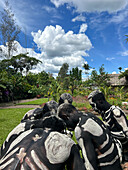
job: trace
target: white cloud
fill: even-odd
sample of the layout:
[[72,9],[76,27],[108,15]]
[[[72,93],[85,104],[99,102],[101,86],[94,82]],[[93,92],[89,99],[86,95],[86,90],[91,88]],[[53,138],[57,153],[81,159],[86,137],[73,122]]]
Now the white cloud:
[[87,24],[82,24],[80,27],[79,33],[84,33],[87,29]]
[[86,17],[85,17],[80,14],[81,15],[79,15],[72,19],[72,22],[80,21],[85,22],[86,21]]
[[[15,56],[22,53],[23,54],[29,53],[27,54],[31,57],[34,57],[39,59],[41,55],[40,53],[36,53],[32,48],[25,48],[20,45],[19,42],[16,41],[14,42],[15,44],[16,51],[12,51],[14,52],[10,54],[13,56]],[[7,49],[7,47],[3,45],[0,45],[0,47],[2,50],[2,56],[6,56],[8,54]]]
[[113,71],[112,74],[117,74],[116,71]]
[[121,52],[119,53],[123,56],[128,56],[128,50],[127,50],[123,52]]
[[[41,53],[37,53],[30,48],[24,48],[17,42],[16,41],[17,51],[13,53],[13,55],[17,55],[21,53],[29,53],[28,55],[32,57],[34,57],[42,61],[42,63],[38,64],[37,68],[33,71],[37,73],[43,70],[47,72],[53,73],[56,74],[58,73],[63,63],[68,63],[69,65],[69,69],[76,67],[82,68],[83,64],[84,64],[85,60],[82,56],[88,56],[87,50],[88,52],[92,47],[92,45],[90,41],[87,36],[83,33],[74,34],[73,31],[68,31],[66,34],[64,30],[63,30],[61,26],[57,25],[56,27],[50,26],[46,26],[44,30],[44,31],[39,30],[39,31],[35,33],[33,31],[32,34],[34,41],[38,47],[41,51]],[[4,49],[5,53],[7,51],[6,47],[2,46],[0,46]],[[85,31],[87,27],[85,23],[84,28]]]
[[44,5],[43,7],[42,5],[42,9],[47,11],[48,13],[53,12],[53,13],[56,12],[56,9],[52,7]]
[[[86,35],[82,33],[74,34],[73,31],[68,31],[66,34],[63,28],[57,24],[56,27],[52,26],[46,26],[44,30],[44,31],[39,30],[37,33],[32,32],[33,39],[34,37],[34,42],[35,42],[42,53],[42,58],[45,70],[50,72],[50,70],[53,72],[58,72],[63,63],[67,63],[66,62],[69,64],[70,68],[75,67],[82,67],[82,66],[85,61],[82,56],[88,56],[87,50],[88,52],[92,47],[92,45],[90,41]],[[87,28],[87,26],[86,24],[81,27],[84,27],[84,32]]]
[[51,0],[52,3],[57,7],[58,7],[65,4],[66,3],[71,6],[75,7],[76,11],[79,12],[96,12],[94,11],[103,12],[101,11],[115,12],[124,8],[128,3],[128,1],[126,0]]
[[106,60],[110,61],[116,59],[113,57],[109,58],[106,58]]

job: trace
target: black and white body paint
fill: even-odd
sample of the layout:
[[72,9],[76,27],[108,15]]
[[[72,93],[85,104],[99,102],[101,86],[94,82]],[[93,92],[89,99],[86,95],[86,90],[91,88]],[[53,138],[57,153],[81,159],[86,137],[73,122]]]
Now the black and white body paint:
[[38,108],[30,110],[26,113],[25,114],[22,119],[21,122],[23,122],[27,120],[34,120],[42,118],[43,112],[43,108]]
[[90,104],[94,110],[99,112],[101,115],[104,122],[105,122],[114,138],[119,139],[122,144],[123,150],[123,154],[127,154],[124,159],[126,159],[127,162],[128,160],[128,121],[125,114],[121,108],[117,106],[111,105],[106,101],[104,96],[102,92],[98,90],[95,91],[93,91],[88,97],[88,101],[89,99]]
[[43,126],[43,119],[39,119],[41,120],[32,120],[34,121],[30,120],[27,120],[23,122],[22,122],[13,129],[8,135],[6,139],[0,149],[0,158],[7,152],[9,147],[14,140],[23,133],[28,130],[36,128],[42,128]]
[[121,170],[120,160],[121,158],[121,148],[117,147],[118,144],[116,144],[109,130],[101,120],[97,117],[91,113],[83,114],[85,113],[79,112],[77,111],[75,107],[69,104],[62,104],[58,109],[58,114],[65,122],[68,128],[69,129],[71,130],[75,129],[75,135],[79,145],[82,151],[83,157],[85,161],[85,166],[87,170],[99,170],[97,169],[104,170],[114,170],[116,169]]
[[59,101],[59,105],[64,104],[62,103],[67,103],[72,104],[73,100],[71,95],[68,93],[63,93],[60,97]]
[[53,100],[52,100],[48,102],[44,105],[44,108],[41,108],[33,109],[27,112],[22,119],[20,124],[15,127],[8,135],[1,148],[0,149],[0,157],[4,154],[5,154],[8,149],[8,148],[13,141],[22,133],[30,129],[38,128],[42,128],[43,127],[42,123],[43,117],[52,115],[56,115],[57,113],[57,111],[58,103]]
[[112,170],[117,169],[121,169],[120,164],[121,150],[118,151],[118,149],[108,129],[102,122],[102,121],[92,114],[90,113],[86,114],[82,114],[84,115],[81,117],[79,122],[76,128],[75,129],[75,135],[78,142],[82,150],[83,156],[85,161],[85,165],[87,170],[95,170],[100,168],[102,170],[108,170],[106,169]]
[[56,101],[52,100],[47,102],[46,102],[43,108],[38,108],[30,110],[25,114],[21,121],[22,122],[24,122],[26,120],[36,120],[42,118],[43,118],[46,113],[50,115],[52,113],[54,115],[56,115],[58,106],[58,103]]
[[[15,169],[22,170],[41,170],[39,169],[46,170],[60,170],[64,169],[65,165],[67,165],[67,169],[70,170],[76,170],[80,169],[78,168],[79,166],[81,170],[85,170],[82,160],[80,157],[79,151],[73,140],[66,135],[61,133],[60,132],[64,130],[64,125],[63,121],[55,116],[51,116],[53,117],[44,118],[44,120],[43,125],[44,125],[43,129],[41,128],[37,128],[25,131],[14,140],[9,147],[8,150],[5,155],[3,155],[0,161],[0,169],[5,170],[11,170],[9,169],[17,170]],[[47,126],[49,120],[51,124],[51,128],[49,128],[50,124]]]

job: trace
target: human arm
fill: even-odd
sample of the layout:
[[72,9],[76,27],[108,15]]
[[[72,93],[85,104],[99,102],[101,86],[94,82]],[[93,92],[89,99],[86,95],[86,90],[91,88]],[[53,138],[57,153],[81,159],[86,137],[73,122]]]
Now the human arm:
[[82,170],[85,170],[85,168],[83,160],[80,155],[79,150],[77,146],[77,145],[74,144],[71,149],[70,157],[69,158],[67,162],[67,170],[80,170],[78,169]]
[[97,159],[95,149],[91,139],[88,133],[86,133],[83,138],[80,138],[78,142],[79,142],[79,146],[81,147],[82,152],[85,163],[85,166],[87,170],[98,170],[97,163]]
[[122,132],[127,139],[128,137],[128,121],[125,114],[122,110],[122,109],[117,106],[115,107],[112,106],[113,109],[112,110],[114,119],[115,119],[117,123],[116,123],[118,128],[118,126],[120,126],[122,131]]
[[86,169],[88,170],[92,169],[90,170],[96,170],[98,169],[97,164],[97,160],[94,146],[92,142],[92,139],[91,134],[90,134],[86,131],[82,132],[81,130],[82,130],[78,125],[75,129],[75,135],[78,143],[82,151],[83,156],[85,164]]

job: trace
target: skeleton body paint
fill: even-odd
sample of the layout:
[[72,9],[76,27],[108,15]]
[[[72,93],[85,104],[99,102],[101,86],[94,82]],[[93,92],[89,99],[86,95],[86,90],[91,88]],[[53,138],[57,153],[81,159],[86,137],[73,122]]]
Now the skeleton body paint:
[[101,114],[103,121],[105,122],[109,129],[111,133],[114,138],[119,140],[120,141],[122,145],[123,155],[123,161],[126,162],[128,161],[128,121],[125,114],[121,108],[117,106],[111,105],[107,102],[102,92],[98,90],[94,90],[88,97],[88,101],[89,99],[90,104],[94,110]]
[[[117,168],[121,169],[120,164],[118,152],[116,145],[108,129],[97,117],[90,113],[86,114],[83,114],[83,116],[81,118],[79,123],[75,129],[75,135],[78,142],[82,150],[84,159],[85,159],[85,165],[87,170],[93,170],[98,169],[99,166],[101,170],[107,169],[114,170],[115,168],[119,169]],[[94,150],[92,152],[92,146]]]
[[79,151],[73,140],[66,135],[61,133],[60,132],[64,130],[64,123],[61,119],[57,117],[52,115],[53,116],[45,117],[43,120],[42,127],[44,128],[39,128],[37,127],[33,129],[27,130],[18,135],[11,143],[6,152],[6,153],[2,155],[0,162],[0,170],[11,170],[9,169],[17,170],[15,169],[22,170],[51,170],[55,169],[56,170],[60,170],[64,169],[64,168],[67,163],[67,170],[78,170],[78,167],[81,167],[81,170],[85,170],[84,165],[81,158],[80,157]]
[[120,163],[120,156],[115,141],[112,136],[109,130],[101,120],[97,117],[91,113],[86,114],[78,111],[73,105],[69,104],[62,104],[58,109],[58,114],[65,122],[67,126],[67,128],[71,129],[75,129],[75,135],[79,145],[82,151],[82,154],[85,161],[85,166],[87,170],[99,170],[97,169],[104,170],[113,170],[117,169],[120,170],[122,169]]

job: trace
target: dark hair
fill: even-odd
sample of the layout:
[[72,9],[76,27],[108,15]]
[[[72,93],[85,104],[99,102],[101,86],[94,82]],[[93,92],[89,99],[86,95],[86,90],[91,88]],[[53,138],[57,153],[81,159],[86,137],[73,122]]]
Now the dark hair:
[[56,116],[51,116],[44,118],[42,126],[44,128],[50,128],[54,131],[62,132],[66,127],[66,126],[63,120],[60,118]]

